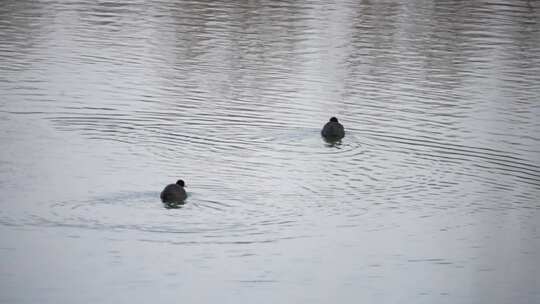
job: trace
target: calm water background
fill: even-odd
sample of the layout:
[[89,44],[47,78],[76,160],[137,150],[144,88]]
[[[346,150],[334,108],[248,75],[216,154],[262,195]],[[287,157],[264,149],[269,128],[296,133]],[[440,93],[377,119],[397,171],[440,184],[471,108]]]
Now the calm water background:
[[[0,302],[7,303],[284,303],[540,303],[540,1],[263,1],[27,1],[3,0],[0,7]],[[167,209],[159,202],[159,190],[180,177],[188,182],[189,202],[181,209]],[[330,146],[320,139],[320,127],[334,114],[344,123],[348,134],[340,144]]]

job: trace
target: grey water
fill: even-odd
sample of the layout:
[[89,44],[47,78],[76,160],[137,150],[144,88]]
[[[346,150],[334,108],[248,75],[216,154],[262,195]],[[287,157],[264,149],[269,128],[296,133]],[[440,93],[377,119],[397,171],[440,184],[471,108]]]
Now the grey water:
[[[436,1],[257,1],[131,1],[2,0],[0,12],[0,303],[531,303],[540,303],[540,1]],[[158,198],[164,186],[181,178],[187,183],[188,199],[181,208],[166,208]],[[347,129],[342,141],[331,145],[320,138],[320,129],[334,115]]]

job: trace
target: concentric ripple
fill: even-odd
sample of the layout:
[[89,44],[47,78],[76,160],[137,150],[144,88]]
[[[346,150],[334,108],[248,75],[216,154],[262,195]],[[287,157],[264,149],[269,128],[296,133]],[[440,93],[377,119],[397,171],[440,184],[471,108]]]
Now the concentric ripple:
[[[128,299],[137,303],[159,302],[214,303],[220,301],[279,303],[393,303],[405,300],[409,303],[538,303],[540,188],[540,1],[397,1],[227,1],[3,0],[0,6],[0,259],[0,303],[125,303]],[[189,195],[185,205],[171,207],[159,201],[160,190],[181,177]],[[340,142],[326,143],[319,131],[332,115],[345,125],[346,135]]]

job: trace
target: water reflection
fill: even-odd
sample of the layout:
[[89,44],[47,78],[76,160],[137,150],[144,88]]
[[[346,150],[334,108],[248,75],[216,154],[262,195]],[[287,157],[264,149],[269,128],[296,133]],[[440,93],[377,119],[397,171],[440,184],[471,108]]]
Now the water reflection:
[[169,202],[164,202],[163,204],[166,209],[179,209],[183,207],[185,203]]
[[[43,289],[47,299],[99,300],[100,293],[121,301],[119,289],[133,287],[140,301],[166,282],[183,282],[170,290],[199,294],[201,303],[217,300],[201,289],[211,288],[220,300],[249,286],[250,295],[239,300],[321,302],[331,293],[336,301],[392,302],[405,298],[418,302],[538,302],[538,234],[540,178],[538,104],[540,96],[540,47],[538,3],[533,1],[438,1],[434,3],[397,1],[294,2],[252,1],[243,3],[184,1],[4,1],[0,9],[0,92],[0,143],[1,235],[7,249],[0,252],[4,259],[16,261],[1,274],[0,302],[38,302]],[[162,186],[181,175],[190,181],[190,198],[186,205],[162,205],[158,199]],[[320,127],[334,114],[347,128],[346,138],[330,143],[320,137]],[[116,268],[127,276],[150,278],[143,283],[126,283],[125,277],[89,275],[110,273]],[[38,252],[52,263],[44,265],[23,252]],[[270,296],[259,284],[269,282],[276,288]],[[111,247],[112,257],[99,250]],[[91,291],[78,292],[82,285]],[[40,268],[39,274],[27,269]]]
[[339,149],[342,143],[341,140],[329,139],[323,137],[323,141],[324,141],[326,146],[329,147],[337,148]]

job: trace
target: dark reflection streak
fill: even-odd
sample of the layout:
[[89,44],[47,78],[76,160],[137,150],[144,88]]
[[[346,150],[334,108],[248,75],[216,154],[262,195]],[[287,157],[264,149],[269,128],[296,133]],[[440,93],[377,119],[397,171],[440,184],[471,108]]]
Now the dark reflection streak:
[[136,142],[135,140],[131,141],[124,139],[117,138],[113,137],[103,137],[95,136],[93,132],[92,133],[88,133],[84,134],[87,135],[89,139],[94,140],[110,140],[114,142],[117,142],[125,144],[133,144]]
[[[513,170],[502,168],[498,168],[496,169],[501,170],[507,172],[512,173],[511,176],[519,179],[523,182],[537,187],[540,189],[540,178],[538,179],[527,176],[518,175],[515,170]],[[473,164],[473,166],[479,167],[479,168],[492,170],[496,168],[481,165],[479,164]],[[517,173],[523,173],[521,172],[517,171],[519,172]]]
[[[515,173],[514,176],[522,178],[540,182],[540,175],[538,171],[531,172],[523,171],[526,168],[514,166],[506,163],[501,163],[490,159],[482,158],[485,162],[497,165],[499,166],[494,167],[482,166],[477,163],[474,163],[471,165],[487,169],[493,169],[502,170],[508,172]],[[447,159],[452,160],[458,160],[464,162],[469,162],[472,160],[469,158],[463,158],[458,156],[472,156],[470,155],[465,155],[457,153],[450,153],[446,151],[433,151],[435,152],[439,152],[442,154],[452,154],[457,156],[444,157],[446,158],[442,159],[441,158],[440,154],[431,154],[420,151],[415,152],[415,154],[432,157],[431,159],[437,159],[446,161]],[[529,177],[520,176],[518,173],[529,176]]]
[[[513,163],[515,162],[510,163],[506,162],[507,163],[500,162],[500,160],[476,155],[457,153],[453,153],[448,151],[438,150],[433,151],[442,154],[447,154],[465,156],[474,157],[478,157],[484,160],[489,163],[497,165],[504,167],[508,167],[509,169],[502,168],[498,167],[498,169],[504,170],[510,172],[516,172],[531,176],[540,178],[540,171],[533,168],[527,168],[535,165],[530,165],[526,163]],[[520,167],[519,165],[527,166],[525,167]],[[533,172],[527,172],[531,170]]]
[[280,281],[276,280],[237,280],[234,282],[245,283],[253,283],[257,284],[264,283],[277,283]]
[[[119,110],[117,108],[105,107],[87,106],[65,106],[62,108],[66,109],[77,110],[97,110],[102,111],[100,110],[107,111],[113,111],[115,112]],[[56,112],[57,114],[61,114],[63,112]],[[64,114],[71,114],[71,112],[68,112]]]
[[21,115],[40,115],[47,114],[47,112],[33,111],[8,111],[0,110],[0,113],[12,114]]
[[[234,206],[226,203],[225,203],[217,201],[207,200],[206,200],[203,202],[208,203],[218,205],[221,207],[225,207],[230,208]],[[218,210],[222,210],[224,209],[216,208]],[[208,206],[207,204],[204,206]]]
[[[150,122],[154,120],[150,119],[136,118],[122,118],[125,117],[131,117],[129,114],[115,113],[108,114],[100,113],[99,115],[95,114],[91,114],[82,116],[53,116],[49,117],[50,120],[68,125],[71,123],[82,123],[91,122],[97,125],[100,123],[106,124],[104,123],[114,122],[118,124],[133,123],[134,126],[144,126],[146,122]],[[63,114],[61,113],[55,113],[58,114]]]
[[[367,133],[373,137],[381,137],[393,140],[388,140],[386,141],[407,144],[405,145],[423,146],[433,148],[438,148],[443,149],[444,153],[452,153],[446,151],[449,150],[461,152],[466,152],[463,154],[476,157],[492,156],[505,159],[511,159],[510,162],[515,162],[512,160],[521,161],[517,163],[520,163],[526,164],[529,168],[530,167],[540,168],[540,166],[534,164],[526,163],[528,160],[514,156],[497,154],[491,152],[504,153],[509,153],[493,149],[484,147],[474,147],[452,144],[444,145],[440,145],[444,143],[428,140],[419,140],[388,135],[383,135],[379,133],[373,133],[366,131],[362,131],[362,133]],[[489,150],[490,152],[484,152]],[[480,151],[473,151],[478,150]]]
[[217,144],[225,144],[231,149],[236,147],[248,150],[256,151],[255,147],[250,147],[246,145],[250,143],[236,140],[230,140],[230,141],[214,138],[198,137],[200,136],[178,134],[159,132],[157,131],[154,133],[159,134],[160,139],[174,140],[178,142],[194,142],[210,144],[214,145]]

